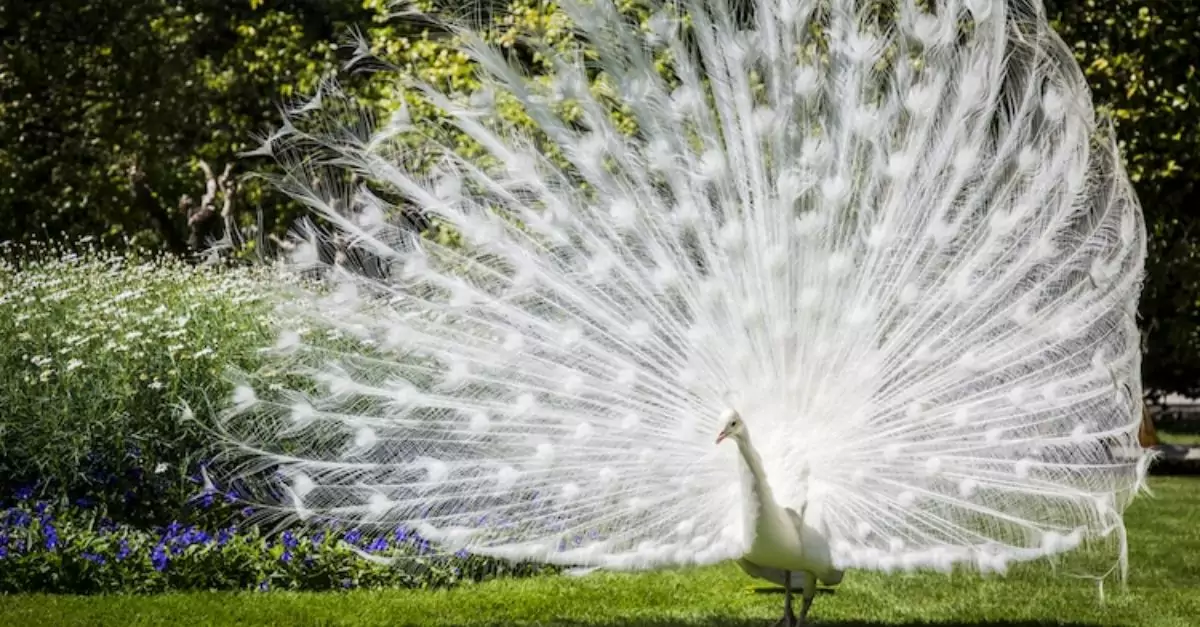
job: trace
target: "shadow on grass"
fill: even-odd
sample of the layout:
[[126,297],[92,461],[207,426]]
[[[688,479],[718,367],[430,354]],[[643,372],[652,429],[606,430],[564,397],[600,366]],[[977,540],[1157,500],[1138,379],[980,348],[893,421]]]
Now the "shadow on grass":
[[[1099,627],[1098,623],[1088,622],[1030,621],[870,621],[822,620],[810,615],[807,627]],[[555,627],[772,627],[775,623],[770,621],[743,619],[722,619],[722,617],[709,617],[709,619],[661,619],[634,621],[574,622],[575,621],[549,622]]]
[[[752,593],[763,595],[770,594],[783,595],[785,588],[773,586],[764,586],[762,587],[754,587],[748,588]],[[817,591],[818,596],[823,595],[832,595],[836,593],[836,590],[832,588],[818,588]],[[801,595],[801,591],[797,589],[794,593],[798,599]]]
[[1156,431],[1191,435],[1200,435],[1200,412],[1167,411],[1153,415],[1152,420]]
[[[888,622],[851,620],[821,620],[811,615],[807,627],[1099,627],[1097,623],[1065,622],[1053,620],[946,621],[931,621],[915,620]],[[741,618],[707,617],[687,619],[677,618],[647,619],[631,621],[574,622],[570,621],[550,623],[555,626],[568,627],[774,627],[774,622]],[[776,586],[750,587],[749,592],[762,595],[782,595],[785,589]],[[818,595],[836,595],[836,588],[818,588]]]

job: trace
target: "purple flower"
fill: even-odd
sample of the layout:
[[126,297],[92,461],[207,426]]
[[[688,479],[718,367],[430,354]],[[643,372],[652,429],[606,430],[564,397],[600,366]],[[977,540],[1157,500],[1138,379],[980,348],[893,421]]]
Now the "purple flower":
[[59,545],[59,540],[57,531],[52,525],[47,522],[43,530],[45,537],[44,543],[47,550],[52,551],[56,550]]
[[397,527],[394,533],[394,538],[397,543],[403,542],[409,538],[409,532],[407,528],[403,526],[399,526],[401,527]]
[[326,535],[324,531],[318,531],[312,536],[311,540],[314,545],[319,545],[323,543]]
[[35,505],[34,514],[40,518],[44,518],[49,504],[45,502],[39,502]]
[[295,549],[298,545],[298,540],[292,532],[289,530],[283,532],[282,537],[282,542],[285,548],[290,549]]
[[28,526],[32,519],[29,513],[14,507],[7,510],[6,519],[11,526],[18,528],[24,528]]
[[169,558],[166,553],[164,545],[160,543],[152,549],[151,556],[152,565],[156,571],[161,572],[165,570],[169,563]]
[[361,539],[363,533],[357,529],[353,529],[345,534],[344,539],[347,543],[353,544],[357,544]]
[[130,550],[129,544],[127,539],[122,538],[119,545],[119,549],[116,558],[117,561],[121,561],[128,557]]
[[166,530],[166,535],[169,537],[174,537],[178,535],[182,529],[182,524],[178,521],[172,521],[168,526]]
[[236,490],[232,490],[224,494],[224,499],[226,503],[232,503],[240,498]]
[[265,580],[260,583],[258,587],[259,591],[263,592],[267,592],[270,588],[269,581]]
[[185,547],[194,544],[206,544],[211,540],[211,536],[207,533],[194,527],[190,527],[180,536],[179,541]]
[[101,565],[105,564],[106,560],[103,556],[98,554],[87,552],[83,552],[82,555],[83,558],[96,564]]
[[217,538],[217,546],[223,546],[228,543],[237,530],[236,527],[230,527],[219,530]]
[[206,490],[192,498],[192,500],[198,502],[202,509],[209,509],[214,505],[215,499],[214,491]]
[[290,550],[285,550],[281,555],[280,559],[283,563],[287,564],[291,562],[293,557]]
[[29,485],[25,485],[27,486],[22,486],[17,489],[14,495],[17,501],[24,501],[30,499],[33,495],[33,487]]
[[464,559],[468,557],[469,553],[464,549],[462,549],[455,553],[454,556],[460,559]]
[[376,537],[372,542],[366,549],[369,552],[377,552],[382,551],[388,547],[388,543],[385,537]]
[[0,543],[0,560],[5,559],[8,555],[8,547]]
[[246,507],[241,510],[241,515],[244,517],[249,517],[253,515],[255,510],[251,507]]
[[348,589],[354,587],[354,583],[351,579],[347,578],[342,580],[341,584],[344,589]]

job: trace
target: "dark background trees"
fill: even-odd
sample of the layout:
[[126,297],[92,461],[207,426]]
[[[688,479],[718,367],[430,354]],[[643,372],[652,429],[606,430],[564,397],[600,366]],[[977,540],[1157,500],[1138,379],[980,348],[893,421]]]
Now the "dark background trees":
[[[277,234],[291,222],[295,209],[266,185],[241,175],[265,162],[237,158],[279,121],[278,107],[312,91],[349,54],[335,45],[354,26],[377,33],[397,27],[383,22],[384,0],[10,0],[0,5],[0,240],[90,236],[109,242],[189,253],[225,231],[219,215],[227,198],[241,229],[260,226]],[[1126,163],[1145,211],[1150,234],[1150,257],[1141,311],[1145,333],[1144,377],[1152,392],[1200,395],[1200,216],[1197,180],[1200,176],[1200,51],[1195,33],[1200,32],[1200,3],[1165,0],[1046,0],[1057,30],[1074,49],[1092,84],[1097,104],[1114,118]],[[418,45],[418,35],[399,44],[412,69],[449,76],[462,72],[456,59]],[[541,3],[522,2],[522,8],[545,11]],[[218,188],[206,198],[208,183]]]
[[[218,175],[278,120],[278,106],[311,89],[334,66],[336,42],[350,24],[368,22],[378,12],[355,1],[294,0],[39,0],[6,3],[0,11],[0,222],[0,239],[86,235],[186,253],[189,233],[185,194],[195,207],[205,194],[204,162]],[[254,185],[239,192],[242,205],[270,211],[280,200],[264,198],[270,191]]]
[[1200,46],[1200,3],[1169,0],[1049,0],[1048,5],[1062,39],[1073,45],[1093,89],[1095,101],[1114,118],[1125,162],[1145,212],[1150,238],[1149,263],[1140,311],[1145,338],[1144,374],[1147,384],[1158,391],[1200,396],[1200,187]]

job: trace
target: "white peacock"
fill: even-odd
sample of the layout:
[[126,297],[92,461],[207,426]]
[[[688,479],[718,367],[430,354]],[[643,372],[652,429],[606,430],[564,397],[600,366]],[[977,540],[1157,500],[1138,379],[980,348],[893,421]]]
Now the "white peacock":
[[[481,69],[479,91],[464,97],[413,82],[488,158],[468,158],[434,136],[424,139],[419,168],[409,141],[420,131],[403,110],[373,131],[358,123],[355,102],[334,88],[300,111],[267,147],[288,170],[282,186],[336,225],[349,252],[325,274],[330,284],[287,301],[292,313],[354,342],[310,342],[310,333],[288,332],[268,366],[304,375],[315,387],[258,394],[246,386],[221,424],[228,451],[282,472],[287,490],[271,511],[293,519],[316,515],[358,525],[410,524],[445,550],[590,568],[643,569],[739,560],[748,573],[784,584],[789,591],[784,622],[792,625],[791,590],[803,591],[802,622],[820,581],[835,585],[847,569],[950,569],[960,564],[1002,573],[1010,563],[1055,556],[1092,542],[1115,542],[1122,575],[1126,569],[1123,511],[1143,483],[1149,458],[1137,445],[1141,388],[1136,308],[1146,247],[1141,213],[1107,127],[1096,120],[1082,73],[1036,2],[988,0],[755,0],[749,8],[723,0],[649,1],[643,28],[632,24],[610,0],[565,0],[559,3],[592,55],[546,47],[548,75],[532,79],[474,33],[460,35]],[[422,238],[389,217],[403,203],[459,239]],[[537,135],[498,122],[498,101],[519,104]],[[342,196],[320,176],[349,172],[368,183]],[[294,260],[302,267],[321,265],[321,239],[301,242]],[[618,106],[637,131],[613,121]],[[738,446],[713,446],[717,433]]]

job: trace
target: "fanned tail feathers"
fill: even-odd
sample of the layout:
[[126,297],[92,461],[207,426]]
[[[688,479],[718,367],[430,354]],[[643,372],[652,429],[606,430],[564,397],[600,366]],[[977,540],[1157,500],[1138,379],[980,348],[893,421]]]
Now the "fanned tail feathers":
[[[276,467],[284,481],[277,512],[365,525],[409,524],[446,547],[508,558],[617,569],[714,562],[739,556],[748,547],[736,451],[712,445],[723,409],[736,407],[753,433],[778,499],[824,530],[839,568],[1004,568],[1010,562],[1055,555],[1101,537],[1124,543],[1122,512],[1143,481],[1149,457],[1137,445],[1141,392],[1136,308],[1145,252],[1143,220],[1109,131],[1095,119],[1083,75],[1035,1],[759,0],[746,10],[719,0],[645,3],[641,27],[607,0],[565,0],[559,5],[592,53],[540,47],[551,73],[531,78],[475,34],[459,33],[481,70],[479,92],[463,97],[413,83],[483,154],[469,158],[428,136],[415,154],[407,111],[370,129],[346,118],[355,105],[333,88],[302,111],[274,151],[290,169],[284,187],[339,227],[344,248],[373,261],[367,273],[344,262],[328,269],[329,286],[289,303],[315,329],[336,329],[341,340],[287,333],[271,365],[315,384],[290,391],[245,389],[221,427],[232,452],[246,454],[249,469]],[[402,205],[454,237],[420,239],[387,218]],[[536,134],[499,120],[497,101],[517,102]],[[301,244],[297,263],[321,266],[321,241]],[[312,177],[353,171],[364,185],[350,188]]]

